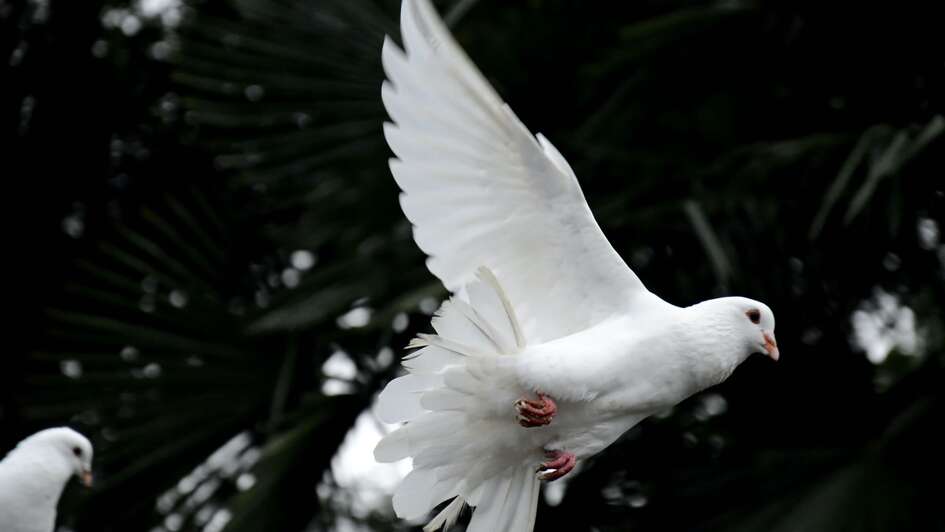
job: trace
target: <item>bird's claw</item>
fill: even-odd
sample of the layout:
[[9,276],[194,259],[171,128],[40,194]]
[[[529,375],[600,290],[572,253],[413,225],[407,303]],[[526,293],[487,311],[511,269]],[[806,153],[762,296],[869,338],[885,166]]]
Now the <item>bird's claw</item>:
[[573,470],[576,464],[576,457],[573,453],[562,451],[553,450],[551,451],[546,451],[545,454],[548,460],[540,464],[537,470],[539,479],[545,481],[553,481],[563,477]]
[[543,393],[538,393],[538,400],[533,400],[522,398],[514,403],[517,414],[516,418],[520,425],[527,428],[532,427],[537,427],[550,424],[557,412],[557,406],[553,399]]

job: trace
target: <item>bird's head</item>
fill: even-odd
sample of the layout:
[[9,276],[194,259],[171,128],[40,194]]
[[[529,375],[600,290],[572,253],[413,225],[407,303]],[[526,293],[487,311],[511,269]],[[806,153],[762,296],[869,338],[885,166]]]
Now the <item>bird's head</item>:
[[88,439],[81,434],[69,428],[62,427],[43,430],[26,439],[19,445],[23,450],[32,449],[45,452],[62,460],[70,469],[71,473],[77,477],[85,486],[91,486],[93,479],[92,470],[93,448]]
[[732,314],[730,318],[734,321],[736,333],[744,339],[745,356],[757,353],[765,354],[775,361],[779,359],[779,352],[774,334],[775,324],[774,314],[768,306],[763,303],[743,297],[722,298],[728,305]]

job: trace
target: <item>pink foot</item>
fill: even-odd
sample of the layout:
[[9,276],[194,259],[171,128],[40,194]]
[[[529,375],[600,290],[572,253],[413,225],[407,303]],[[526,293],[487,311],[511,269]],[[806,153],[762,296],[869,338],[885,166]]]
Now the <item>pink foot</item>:
[[554,481],[568,474],[575,467],[576,461],[576,457],[573,453],[562,451],[553,450],[544,452],[549,459],[540,465],[538,471],[543,472],[539,476],[539,480],[550,481]]
[[515,406],[517,414],[517,419],[520,425],[524,427],[537,427],[550,424],[557,412],[557,407],[555,402],[548,396],[538,392],[538,400],[531,400],[522,398],[515,402]]

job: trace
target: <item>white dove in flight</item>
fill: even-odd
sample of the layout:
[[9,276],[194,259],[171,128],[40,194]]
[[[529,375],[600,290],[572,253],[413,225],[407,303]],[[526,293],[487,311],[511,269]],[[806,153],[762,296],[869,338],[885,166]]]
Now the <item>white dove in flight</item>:
[[75,475],[88,487],[92,482],[91,466],[93,454],[92,445],[86,438],[74,430],[65,427],[47,429],[36,433],[20,442],[0,463],[0,529],[4,532],[52,532],[54,528],[58,501],[67,482]]
[[413,457],[413,468],[394,493],[393,506],[399,518],[420,518],[441,502],[453,499],[424,529],[430,531],[453,524],[465,504],[475,507],[468,532],[530,532],[534,527],[540,483],[564,477],[578,461],[598,453],[640,421],[726,379],[751,353],[765,353],[777,360],[774,313],[763,303],[740,297],[718,298],[683,308],[669,304],[647,290],[611,246],[596,223],[570,166],[546,138],[532,135],[502,100],[456,43],[428,0],[404,0],[400,16],[404,51],[387,38],[381,55],[388,80],[382,86],[382,99],[393,122],[385,124],[384,134],[395,155],[389,166],[401,190],[402,209],[414,227],[414,240],[429,257],[427,266],[455,296],[441,306],[432,323],[437,334],[422,334],[409,345],[418,350],[403,358],[408,374],[391,381],[380,395],[376,412],[384,422],[407,422],[383,438],[375,449],[375,458],[382,463]]

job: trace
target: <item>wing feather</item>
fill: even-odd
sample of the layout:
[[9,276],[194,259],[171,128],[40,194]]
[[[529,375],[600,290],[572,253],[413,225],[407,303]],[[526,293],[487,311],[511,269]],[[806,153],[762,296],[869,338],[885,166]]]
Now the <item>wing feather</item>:
[[655,300],[607,241],[590,211],[573,170],[558,150],[542,134],[534,137],[496,93],[448,32],[428,0],[404,0],[400,18],[405,52],[387,38],[381,55],[388,80],[382,85],[382,97],[392,121],[383,130],[396,159],[391,159],[391,172],[402,191],[401,208],[414,227],[414,237],[419,247],[429,255],[428,268],[454,293],[472,279],[480,265],[492,269],[501,282],[520,321],[522,336],[529,342],[541,342],[582,330],[616,314],[636,311]]

